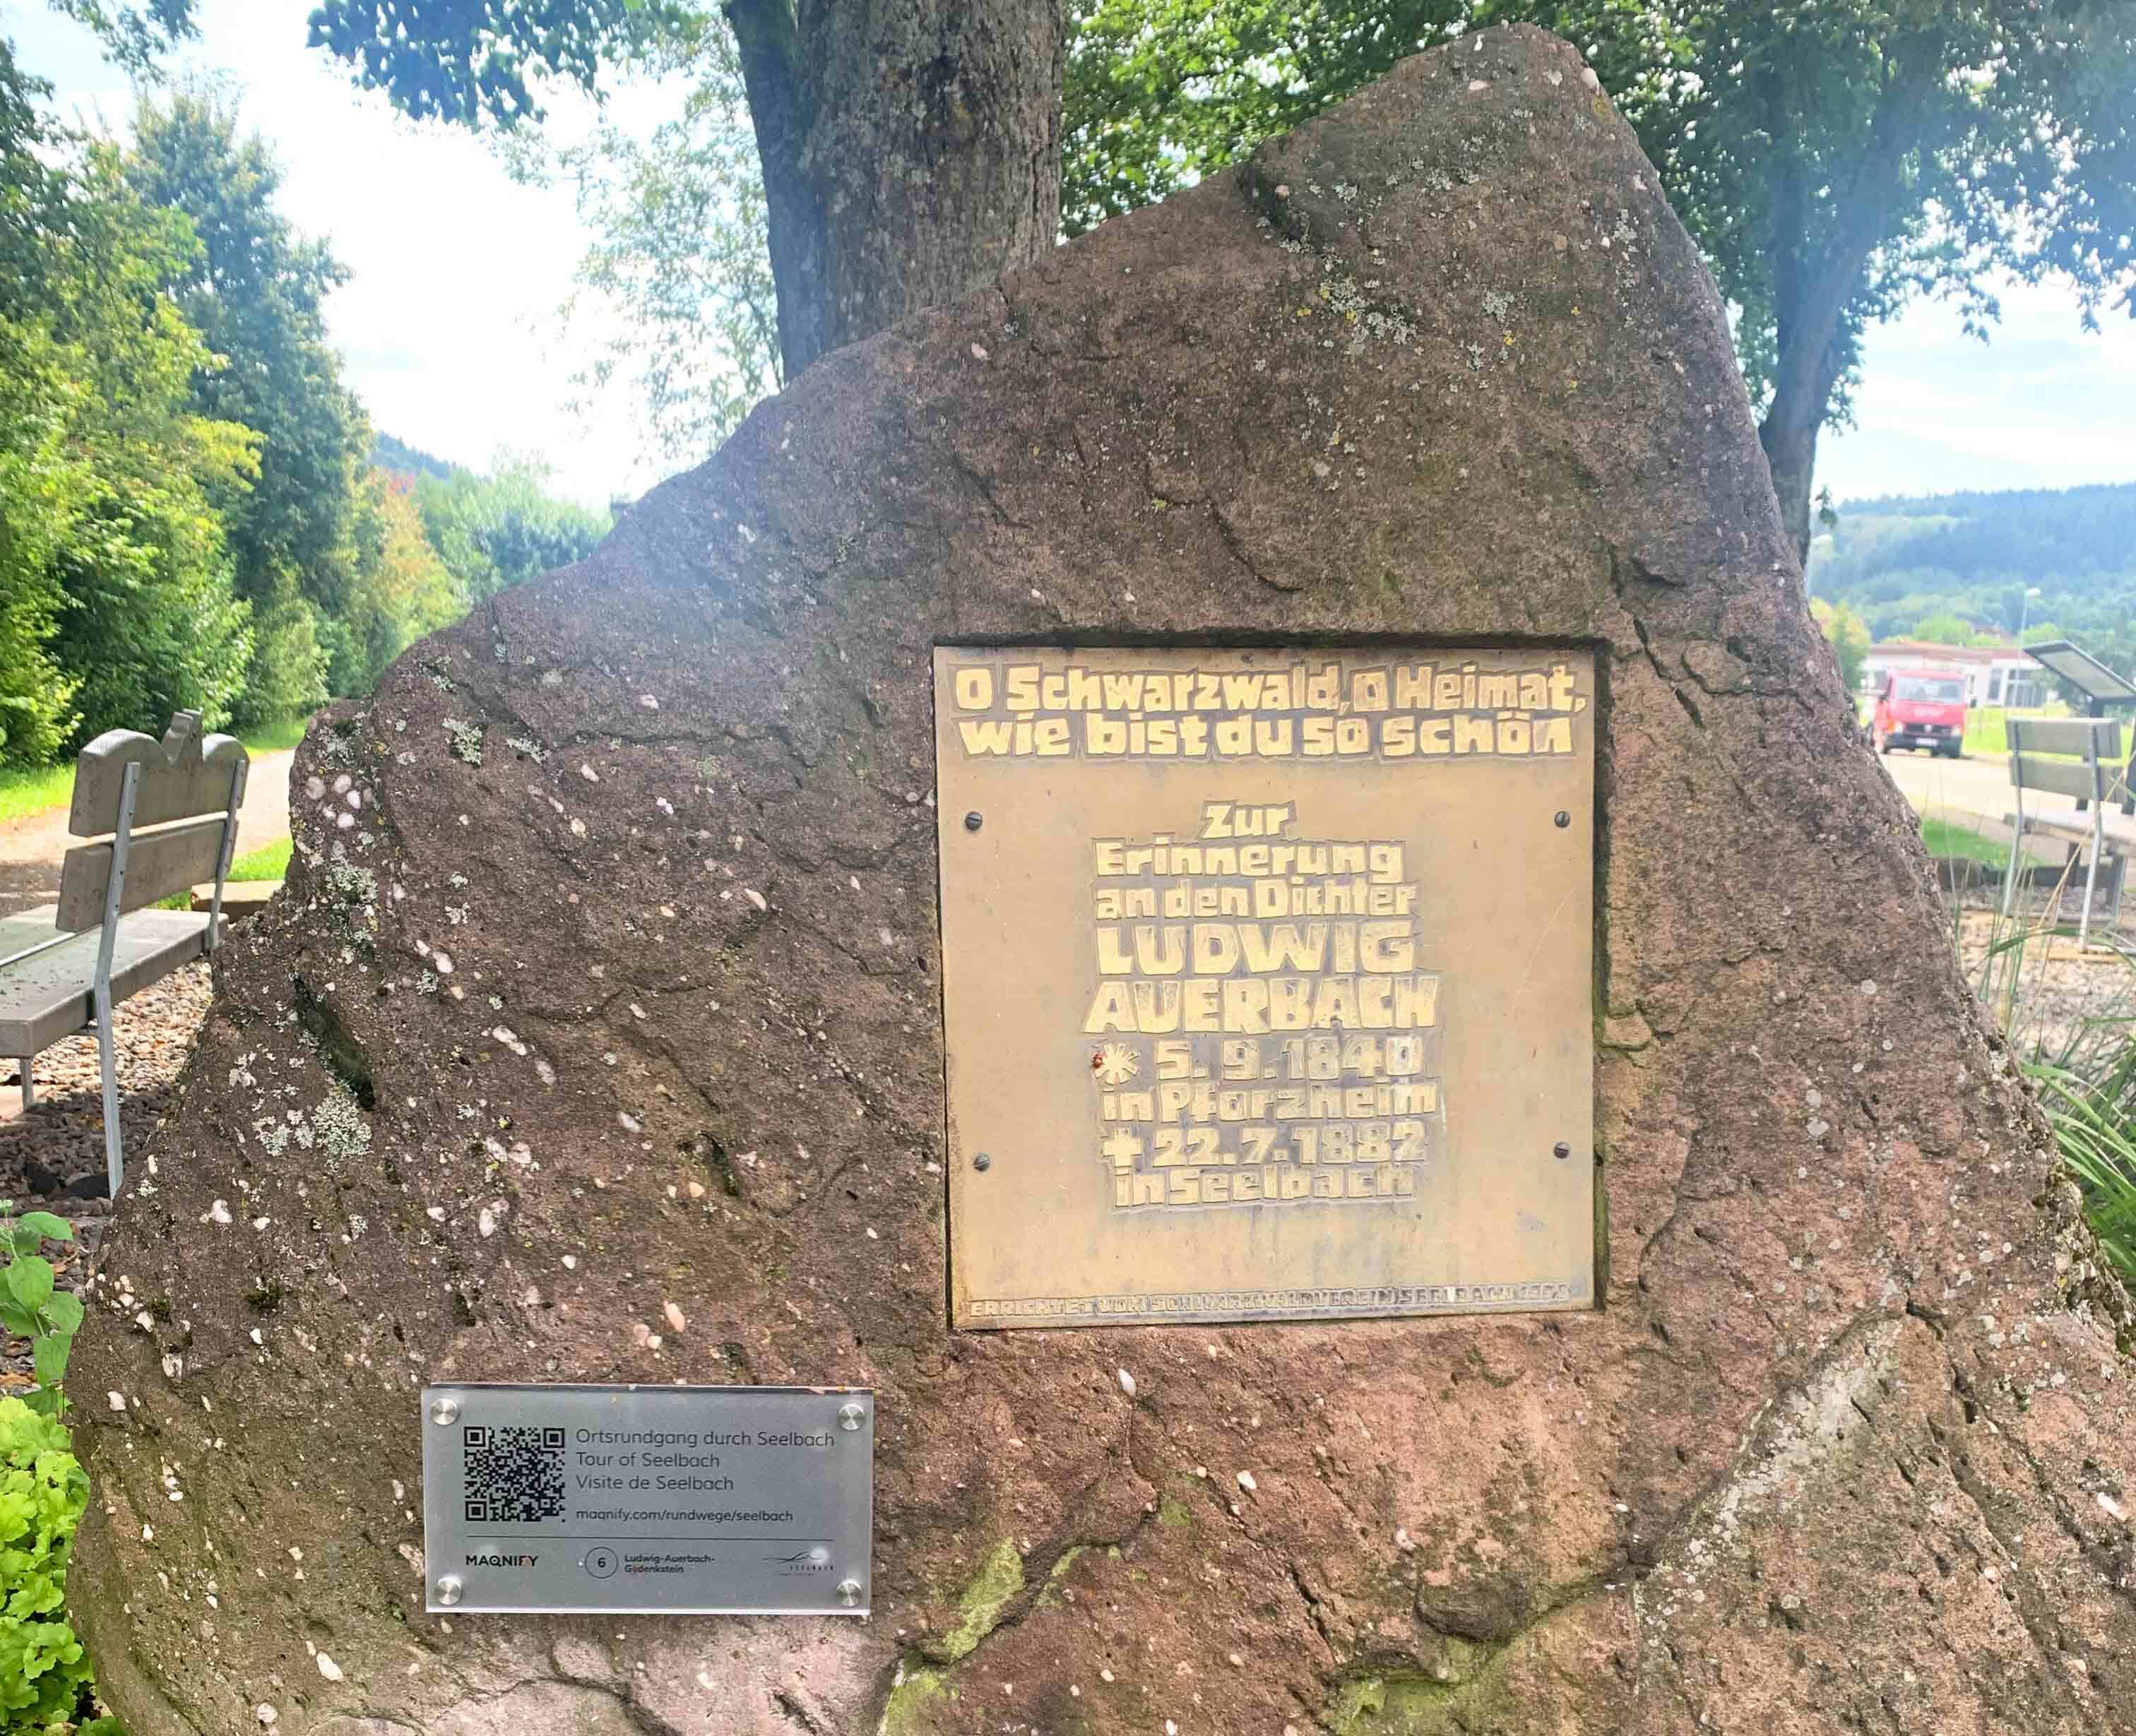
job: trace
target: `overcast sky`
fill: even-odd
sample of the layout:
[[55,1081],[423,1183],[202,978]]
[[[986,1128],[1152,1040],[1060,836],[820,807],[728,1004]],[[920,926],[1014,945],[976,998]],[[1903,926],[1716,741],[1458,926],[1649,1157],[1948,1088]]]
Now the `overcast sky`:
[[[327,237],[353,276],[328,303],[329,332],[347,360],[347,376],[379,429],[446,458],[482,468],[501,445],[538,451],[553,463],[563,490],[592,504],[643,491],[658,473],[643,460],[622,391],[590,417],[563,408],[576,356],[554,318],[585,240],[568,193],[514,185],[482,142],[454,128],[415,128],[375,97],[360,97],[325,56],[305,49],[305,0],[201,0],[201,36],[186,62],[233,73],[244,88],[243,119],[271,141],[286,170],[284,209],[302,230]],[[1918,305],[1871,336],[1855,429],[1825,437],[1818,479],[1842,500],[1882,494],[2136,480],[2136,321],[2111,314],[2104,334],[2082,333],[2072,293],[2049,287],[2007,292],[2002,328],[1988,347],[1962,335],[1954,316],[1935,304]],[[126,80],[104,62],[88,33],[29,0],[0,7],[25,68],[51,81],[63,112],[123,127],[133,105]],[[629,105],[647,116],[663,106],[661,93],[643,92]]]

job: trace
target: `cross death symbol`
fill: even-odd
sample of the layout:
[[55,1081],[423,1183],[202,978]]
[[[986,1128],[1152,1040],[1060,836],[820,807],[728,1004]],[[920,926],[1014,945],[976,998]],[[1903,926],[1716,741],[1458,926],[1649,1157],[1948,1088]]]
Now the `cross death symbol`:
[[1117,1171],[1130,1171],[1144,1149],[1143,1142],[1132,1133],[1121,1130],[1112,1134],[1100,1143],[1100,1154]]

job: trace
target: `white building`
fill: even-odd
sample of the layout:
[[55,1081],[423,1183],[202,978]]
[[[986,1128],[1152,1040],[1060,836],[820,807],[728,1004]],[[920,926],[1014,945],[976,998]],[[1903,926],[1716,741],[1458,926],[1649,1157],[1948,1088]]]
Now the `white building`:
[[1865,679],[1872,692],[1881,688],[1887,673],[1932,668],[1960,672],[1964,676],[1968,704],[2026,709],[2043,704],[2048,690],[2042,668],[2015,644],[1981,647],[1958,647],[1898,638],[1871,645],[1865,662]]

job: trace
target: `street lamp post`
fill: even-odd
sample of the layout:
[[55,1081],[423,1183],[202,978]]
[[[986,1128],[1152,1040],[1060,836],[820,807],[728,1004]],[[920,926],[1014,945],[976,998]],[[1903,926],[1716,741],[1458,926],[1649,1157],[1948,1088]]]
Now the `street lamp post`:
[[[2041,587],[2033,586],[2025,589],[2021,607],[2021,623],[2017,642],[2021,651],[2025,643],[2025,633],[2028,623],[2030,602],[2042,594]],[[2024,685],[2028,691],[2031,684],[2028,679]]]

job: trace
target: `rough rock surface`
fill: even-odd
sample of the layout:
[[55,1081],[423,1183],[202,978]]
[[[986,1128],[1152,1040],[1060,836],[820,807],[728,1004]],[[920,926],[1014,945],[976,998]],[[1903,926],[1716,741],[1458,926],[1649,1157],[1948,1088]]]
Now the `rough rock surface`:
[[[153,1330],[99,1309],[77,1361],[81,1446],[98,1491],[75,1588],[109,1695],[134,1736],[278,1729],[336,1736],[556,1733],[1134,1733],[2136,1729],[2135,1453],[2119,1317],[2033,1109],[1960,984],[1907,811],[1854,732],[1789,554],[1712,288],[1626,129],[1570,48],[1519,29],[1434,51],[1227,175],[813,368],[699,471],[657,490],[585,565],[515,591],[401,660],[373,700],[317,724],[299,760],[291,895],[233,944],[181,1105],[119,1208],[101,1283],[145,1302]],[[1599,1312],[1525,1318],[951,1336],[945,1321],[928,656],[938,638],[1176,635],[1587,641],[1604,648],[1597,1016],[1607,1258]],[[431,1618],[419,1596],[417,1387],[438,1378],[864,1382],[881,1390],[876,1615],[868,1622]]]

